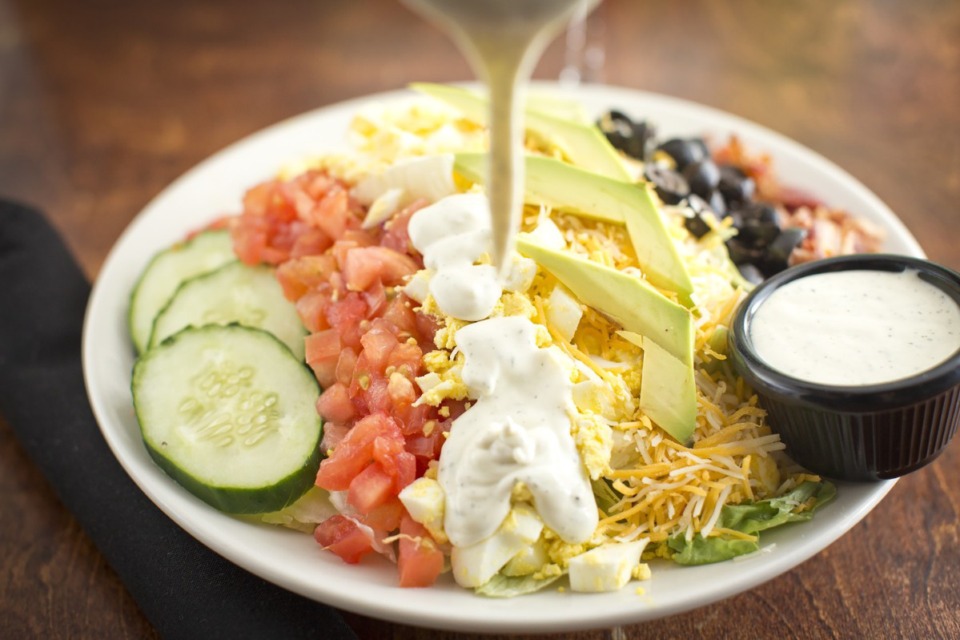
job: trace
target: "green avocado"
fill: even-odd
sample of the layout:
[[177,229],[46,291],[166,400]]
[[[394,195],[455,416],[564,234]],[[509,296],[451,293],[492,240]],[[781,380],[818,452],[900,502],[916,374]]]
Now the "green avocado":
[[683,444],[688,444],[696,426],[697,400],[693,366],[682,362],[651,339],[632,332],[620,331],[620,335],[643,349],[643,361],[640,400],[640,409],[652,420]]
[[693,368],[694,325],[691,313],[682,306],[668,299],[642,279],[564,251],[553,250],[540,245],[521,234],[517,241],[518,250],[552,274],[582,301],[622,325],[625,330],[620,334],[644,349],[640,404],[645,413],[662,428],[680,442],[686,444],[694,431],[697,407]]
[[[555,115],[559,110],[549,113],[528,106],[524,109],[525,127],[530,135],[557,148],[573,164],[617,180],[629,181],[631,177],[619,154],[600,131],[593,125]],[[487,122],[489,105],[487,98],[461,87],[427,83],[410,84],[412,89],[446,103],[463,113],[466,118],[482,124]]]
[[[530,203],[600,220],[626,224],[630,239],[639,262],[648,280],[657,287],[677,292],[682,302],[691,307],[693,287],[689,274],[672,241],[647,186],[611,179],[551,158],[528,155],[525,160],[525,200]],[[483,182],[487,169],[487,156],[483,154],[456,154],[455,171],[476,182]]]

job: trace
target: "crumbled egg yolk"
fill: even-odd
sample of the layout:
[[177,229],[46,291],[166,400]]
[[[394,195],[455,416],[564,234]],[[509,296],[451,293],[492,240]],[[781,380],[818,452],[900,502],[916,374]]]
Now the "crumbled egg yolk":
[[415,379],[422,392],[415,404],[426,404],[432,406],[439,406],[445,399],[462,400],[467,398],[468,390],[460,375],[464,362],[464,356],[458,353],[452,357],[448,351],[441,349],[424,354],[422,361],[428,373]]

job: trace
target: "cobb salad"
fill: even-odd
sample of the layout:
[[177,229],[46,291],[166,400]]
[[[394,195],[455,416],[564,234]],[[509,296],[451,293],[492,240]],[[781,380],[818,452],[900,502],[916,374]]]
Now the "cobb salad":
[[[246,192],[241,213],[223,218],[153,261],[138,284],[131,303],[131,332],[139,352],[132,389],[145,442],[153,458],[186,488],[219,508],[312,533],[321,547],[352,563],[377,553],[397,561],[400,586],[429,586],[448,569],[458,584],[489,596],[517,596],[555,583],[579,591],[609,591],[650,576],[649,562],[657,558],[691,565],[757,552],[762,529],[806,519],[833,495],[833,486],[791,463],[752,394],[725,363],[726,327],[755,276],[731,261],[731,242],[738,238],[736,216],[685,196],[675,200],[650,174],[682,171],[678,158],[649,145],[634,159],[619,153],[573,103],[534,99],[528,109],[528,185],[523,230],[509,274],[494,274],[486,253],[489,230],[483,192],[483,98],[457,88],[424,86],[429,97],[362,111],[351,125],[355,151],[300,161]],[[794,218],[852,220],[812,202],[781,201],[765,186],[785,229]],[[742,175],[762,182],[770,168],[737,150]],[[868,249],[872,230],[859,228],[856,242],[839,250]],[[715,158],[734,153],[732,143],[713,149]],[[313,374],[304,379],[300,355]],[[810,225],[803,240],[818,235]]]

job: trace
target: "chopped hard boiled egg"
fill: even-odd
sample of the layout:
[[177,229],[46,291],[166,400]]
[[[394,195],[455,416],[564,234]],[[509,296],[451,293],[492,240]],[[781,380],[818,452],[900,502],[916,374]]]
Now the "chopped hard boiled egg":
[[501,573],[507,576],[522,576],[534,574],[542,569],[546,565],[550,563],[550,559],[544,544],[539,540],[531,545],[526,547],[517,554],[511,558],[503,568]]
[[361,203],[370,204],[390,191],[399,189],[398,204],[402,206],[421,198],[431,202],[456,193],[452,172],[454,159],[451,153],[411,158],[399,161],[381,173],[368,176],[359,182],[352,191]]
[[445,503],[445,494],[439,482],[431,478],[421,477],[409,484],[399,493],[398,497],[412,519],[425,527],[437,543],[446,543],[446,536],[443,530],[443,523]]
[[647,539],[627,543],[617,542],[605,544],[572,558],[569,562],[569,577],[572,590],[582,592],[601,592],[619,590],[632,578],[635,569],[639,564],[641,554],[647,543]]
[[591,479],[596,480],[610,471],[610,461],[613,445],[612,430],[610,426],[605,423],[601,417],[595,414],[580,414],[574,422],[574,437],[579,452]]
[[560,335],[567,342],[572,342],[578,326],[583,316],[579,303],[565,287],[558,285],[551,292],[546,302],[546,313],[548,322]]
[[393,187],[388,189],[376,198],[370,205],[362,224],[362,229],[368,229],[373,228],[383,223],[394,215],[400,207],[404,192],[402,188]]
[[494,534],[478,543],[462,547],[454,547],[451,557],[454,578],[459,585],[466,587],[477,587],[487,582],[515,556],[537,541],[543,528],[543,523],[533,511],[524,507],[514,507]]

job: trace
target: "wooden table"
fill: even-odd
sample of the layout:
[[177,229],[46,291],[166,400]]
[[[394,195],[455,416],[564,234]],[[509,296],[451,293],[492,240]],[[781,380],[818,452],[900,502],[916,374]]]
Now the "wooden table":
[[[223,146],[280,119],[327,104],[419,80],[445,81],[471,78],[470,71],[448,40],[394,1],[302,0],[284,2],[172,0],[160,3],[110,1],[0,0],[0,195],[30,202],[47,210],[91,278],[124,227],[146,202],[182,172]],[[589,32],[601,36],[607,57],[600,81],[688,98],[732,112],[782,132],[839,163],[880,196],[907,224],[933,259],[960,269],[960,3],[929,0],[906,2],[811,0],[804,3],[606,0]],[[749,592],[690,613],[624,629],[625,637],[763,637],[796,638],[960,637],[960,523],[960,446],[954,444],[937,462],[899,482],[887,499],[848,535],[800,567]],[[6,424],[0,428],[0,637],[151,637],[156,635],[108,566],[24,455]],[[364,638],[438,638],[471,637],[409,628],[350,615],[349,620]],[[556,78],[563,65],[563,47],[555,44],[538,67],[537,77]],[[612,637],[608,630],[574,635],[589,640]]]

